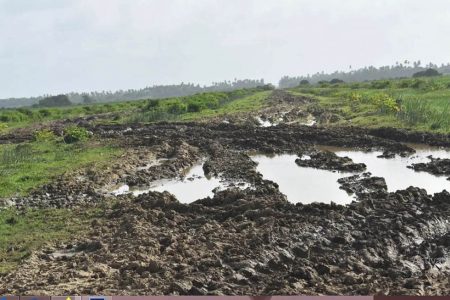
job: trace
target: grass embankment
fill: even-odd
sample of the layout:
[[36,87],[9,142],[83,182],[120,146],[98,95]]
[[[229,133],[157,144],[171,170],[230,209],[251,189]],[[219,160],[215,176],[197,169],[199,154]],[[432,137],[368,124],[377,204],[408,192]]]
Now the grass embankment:
[[147,105],[124,122],[146,122],[169,121],[190,121],[222,115],[257,110],[261,108],[265,105],[265,101],[272,91],[264,88],[255,88],[253,89],[244,89],[227,92],[223,92],[203,93],[185,97],[156,100],[149,100]]
[[387,80],[357,83],[342,83],[334,84],[324,83],[316,85],[305,85],[290,89],[290,93],[316,96],[318,107],[337,114],[343,117],[334,124],[341,125],[351,125],[370,127],[378,127],[385,126],[446,133],[450,132],[450,75],[441,77]]

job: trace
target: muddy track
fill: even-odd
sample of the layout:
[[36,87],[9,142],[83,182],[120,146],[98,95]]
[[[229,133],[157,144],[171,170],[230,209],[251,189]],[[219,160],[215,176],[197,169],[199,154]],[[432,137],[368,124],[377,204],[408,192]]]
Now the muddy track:
[[[229,189],[190,204],[183,204],[168,193],[151,192],[137,197],[126,195],[118,197],[117,204],[109,206],[104,219],[94,221],[87,237],[79,238],[68,244],[57,244],[35,253],[14,272],[0,277],[0,293],[35,294],[183,294],[196,295],[219,294],[350,294],[361,295],[386,294],[444,295],[449,293],[450,251],[450,194],[445,191],[432,196],[417,187],[388,194],[382,179],[368,176],[351,178],[342,182],[348,190],[358,194],[358,200],[347,206],[332,204],[291,204],[280,191],[276,183],[263,179],[248,154],[253,152],[302,154],[315,152],[315,145],[350,147],[366,150],[378,149],[388,153],[411,154],[414,150],[396,141],[396,137],[383,137],[368,130],[355,128],[328,128],[286,125],[265,128],[248,125],[181,123],[161,123],[153,125],[108,125],[88,126],[98,138],[115,140],[127,149],[122,159],[103,169],[82,170],[62,176],[53,183],[36,190],[31,196],[12,200],[19,207],[66,207],[92,205],[111,200],[107,190],[118,184],[141,185],[162,178],[182,176],[183,172],[201,159],[206,159],[203,169],[208,174],[221,176],[226,179],[252,182],[252,189]],[[318,162],[333,162],[335,169],[350,168],[365,169],[347,160],[328,155],[318,155]],[[404,135],[400,140],[414,143],[415,139]],[[441,143],[444,137],[437,137],[436,143]]]

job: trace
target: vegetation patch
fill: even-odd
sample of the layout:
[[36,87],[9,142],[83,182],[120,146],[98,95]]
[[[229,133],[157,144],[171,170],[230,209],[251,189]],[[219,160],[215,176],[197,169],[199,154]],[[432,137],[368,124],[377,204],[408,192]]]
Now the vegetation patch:
[[450,75],[428,78],[411,78],[354,83],[342,83],[332,86],[328,83],[324,83],[306,86],[302,85],[290,90],[291,93],[313,96],[319,100],[317,104],[322,109],[341,115],[342,119],[335,124],[346,124],[350,123],[354,125],[374,127],[384,126],[408,128],[423,131],[433,131],[446,133],[450,132],[450,84]]
[[66,144],[60,140],[42,140],[39,138],[34,142],[16,145],[0,145],[0,197],[7,197],[16,194],[24,194],[31,189],[50,181],[52,177],[77,168],[83,165],[94,163],[101,163],[109,160],[120,153],[120,150],[115,147],[111,146],[85,142],[85,143]]
[[96,217],[101,217],[102,212],[98,209],[86,209],[79,211],[64,209],[39,209],[20,211],[10,208],[8,209],[0,210],[0,274],[13,270],[22,260],[30,256],[32,251],[42,247],[51,242],[63,242],[68,241],[75,236],[82,234],[89,229],[89,221]]

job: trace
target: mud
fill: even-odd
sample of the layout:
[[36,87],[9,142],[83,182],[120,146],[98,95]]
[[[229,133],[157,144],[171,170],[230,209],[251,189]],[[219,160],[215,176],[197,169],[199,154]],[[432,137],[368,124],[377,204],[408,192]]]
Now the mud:
[[297,165],[305,167],[311,167],[319,169],[334,170],[346,172],[362,172],[366,169],[366,165],[363,163],[355,163],[348,157],[338,157],[335,153],[327,151],[320,151],[308,154],[306,158],[299,158],[295,161]]
[[[280,192],[277,183],[262,178],[250,153],[281,153],[318,155],[311,160],[315,167],[362,172],[364,167],[345,158],[318,151],[316,145],[350,147],[366,151],[375,150],[402,155],[415,153],[411,147],[396,141],[396,135],[385,137],[383,132],[356,128],[323,127],[282,124],[270,127],[211,122],[207,123],[162,123],[151,125],[85,125],[100,139],[114,140],[127,150],[121,159],[101,168],[90,168],[72,172],[56,178],[54,182],[34,191],[30,196],[6,199],[21,209],[32,207],[70,207],[74,209],[103,204],[105,217],[93,221],[89,233],[66,244],[58,243],[35,252],[12,273],[0,275],[0,294],[98,294],[143,295],[178,294],[186,295],[325,294],[371,295],[376,294],[444,295],[450,293],[449,275],[450,226],[450,195],[446,190],[429,196],[425,190],[415,187],[388,193],[384,179],[363,174],[341,180],[344,189],[357,195],[357,200],[344,206],[331,203],[293,204]],[[189,168],[204,159],[205,174],[227,180],[238,180],[251,183],[253,188],[244,189],[230,188],[189,204],[182,204],[169,193],[150,192],[136,197],[129,195],[114,197],[109,192],[117,185],[143,186],[157,179],[182,177]],[[417,137],[399,133],[401,142],[413,142]],[[438,137],[429,143],[444,144],[444,137]]]
[[[426,163],[416,163],[411,165],[410,168],[416,171],[422,171],[430,173],[436,175],[441,175],[450,176],[450,159],[443,159],[430,157],[430,162]],[[450,177],[448,177],[447,180],[450,180]]]
[[[195,295],[276,294],[417,294],[446,294],[449,290],[448,278],[449,230],[447,221],[450,210],[450,193],[444,192],[431,197],[423,190],[414,188],[382,195],[370,195],[348,206],[316,204],[306,205],[295,205],[288,203],[275,187],[268,183],[258,190],[229,190],[219,193],[212,199],[205,199],[189,205],[181,204],[168,193],[149,193],[133,199],[127,198],[109,209],[106,218],[100,223],[93,223],[91,235],[67,245],[47,249],[35,254],[18,271],[1,278],[1,292],[27,294],[183,294]],[[70,255],[54,256],[67,248],[76,249]]]

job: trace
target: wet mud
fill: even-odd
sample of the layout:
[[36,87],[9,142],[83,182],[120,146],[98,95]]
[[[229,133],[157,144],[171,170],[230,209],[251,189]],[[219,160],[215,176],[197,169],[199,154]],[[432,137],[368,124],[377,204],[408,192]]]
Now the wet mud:
[[[312,295],[371,295],[375,294],[442,295],[450,293],[448,277],[450,273],[450,193],[444,191],[431,195],[417,186],[389,193],[384,179],[364,172],[365,166],[348,158],[319,150],[318,145],[355,148],[365,151],[380,151],[404,156],[413,154],[415,150],[403,142],[417,142],[418,137],[399,131],[378,131],[362,129],[281,124],[277,126],[261,127],[251,124],[238,125],[229,123],[162,123],[151,125],[86,125],[97,138],[115,141],[126,149],[122,158],[101,169],[84,169],[65,174],[27,196],[3,199],[3,203],[23,209],[33,207],[67,207],[76,209],[91,205],[106,205],[104,218],[92,222],[89,233],[70,242],[49,245],[28,257],[15,272],[0,275],[0,294],[28,294],[209,295],[303,294]],[[347,205],[316,203],[306,204],[289,202],[276,183],[263,177],[251,155],[256,153],[272,154],[295,153],[306,167],[363,173],[345,177],[339,183],[346,192],[356,194],[356,200]],[[138,196],[128,195],[113,196],[110,191],[124,183],[132,187],[145,186],[156,180],[182,177],[202,160],[204,174],[232,182],[247,182],[251,187],[218,190],[212,195],[185,205],[168,192],[149,192]],[[444,136],[426,137],[421,141],[443,146],[449,141]],[[301,155],[309,155],[311,159],[303,160]],[[300,188],[309,182],[299,182]]]

